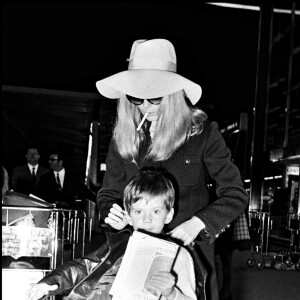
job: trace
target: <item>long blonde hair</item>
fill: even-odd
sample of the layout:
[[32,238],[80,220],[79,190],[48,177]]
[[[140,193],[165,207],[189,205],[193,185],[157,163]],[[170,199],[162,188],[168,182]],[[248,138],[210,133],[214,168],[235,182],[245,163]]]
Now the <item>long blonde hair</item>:
[[[193,107],[186,101],[184,91],[182,90],[177,92],[163,97],[163,99],[158,110],[158,118],[156,130],[146,156],[146,160],[161,161],[170,158],[174,152],[182,146],[193,135],[201,133],[203,126],[203,122],[207,119],[207,115],[202,110]],[[138,156],[140,146],[145,137],[145,126],[139,131],[135,130],[142,119],[142,115],[137,107],[129,102],[124,94],[119,100],[118,105],[118,114],[114,129],[113,135],[120,155],[125,159],[135,162]]]

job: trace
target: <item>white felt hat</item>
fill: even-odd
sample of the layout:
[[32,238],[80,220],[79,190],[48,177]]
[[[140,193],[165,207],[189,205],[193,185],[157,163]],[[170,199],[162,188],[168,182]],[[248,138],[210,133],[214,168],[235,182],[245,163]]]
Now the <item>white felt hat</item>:
[[120,98],[121,94],[127,94],[137,98],[148,99],[155,98],[171,94],[183,89],[192,104],[196,104],[201,97],[202,91],[201,86],[193,82],[176,73],[176,54],[172,43],[164,39],[154,39],[150,40],[137,40],[133,43],[130,55],[128,70],[116,74],[96,82],[96,86],[100,94],[108,98]]

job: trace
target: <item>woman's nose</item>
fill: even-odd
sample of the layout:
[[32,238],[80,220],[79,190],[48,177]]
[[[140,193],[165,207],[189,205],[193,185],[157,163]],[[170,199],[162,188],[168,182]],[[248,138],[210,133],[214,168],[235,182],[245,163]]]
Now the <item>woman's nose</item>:
[[143,107],[145,109],[146,109],[150,107],[152,105],[145,99],[144,98]]

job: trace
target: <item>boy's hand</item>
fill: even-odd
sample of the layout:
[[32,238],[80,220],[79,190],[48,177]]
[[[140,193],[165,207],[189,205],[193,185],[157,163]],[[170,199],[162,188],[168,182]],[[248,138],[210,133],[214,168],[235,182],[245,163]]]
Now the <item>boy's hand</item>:
[[108,218],[107,216],[104,221],[115,229],[120,230],[124,228],[128,223],[126,216],[124,213],[123,209],[117,204],[115,203],[110,210],[110,213],[108,214]]
[[171,300],[175,298],[176,294],[176,292],[174,288],[175,284],[175,278],[170,272],[162,271],[158,271],[157,273],[150,278],[150,282],[149,282],[151,289],[152,289],[160,294],[161,294],[169,300]]
[[56,285],[51,285],[51,286],[45,283],[33,283],[35,284],[31,284],[29,289],[26,294],[27,299],[30,300],[37,300],[48,294],[50,290],[51,291],[55,290],[59,287]]

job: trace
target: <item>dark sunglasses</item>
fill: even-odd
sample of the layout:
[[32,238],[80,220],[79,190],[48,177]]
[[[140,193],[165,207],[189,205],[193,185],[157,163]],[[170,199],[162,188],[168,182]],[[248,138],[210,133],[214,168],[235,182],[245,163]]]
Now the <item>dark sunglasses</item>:
[[53,158],[49,158],[49,161],[53,162],[58,160],[59,159]]
[[163,97],[154,98],[150,99],[144,99],[136,98],[132,96],[128,95],[126,95],[127,99],[133,104],[135,105],[139,105],[143,104],[144,100],[146,100],[150,103],[154,105],[159,105],[161,102]]

